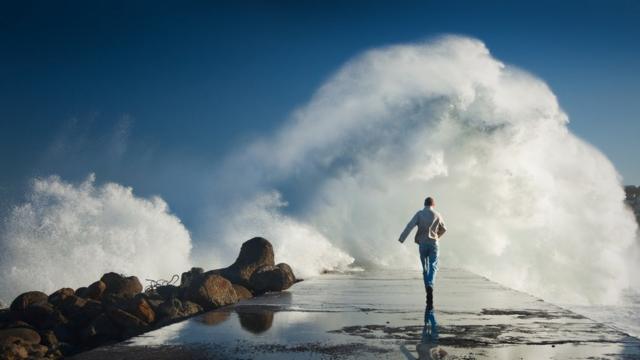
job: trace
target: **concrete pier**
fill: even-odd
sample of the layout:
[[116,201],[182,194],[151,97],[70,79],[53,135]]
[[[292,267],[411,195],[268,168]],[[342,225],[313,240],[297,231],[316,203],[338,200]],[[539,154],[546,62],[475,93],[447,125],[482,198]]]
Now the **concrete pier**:
[[125,359],[381,359],[640,359],[640,340],[614,329],[524,293],[513,290],[466,271],[457,269],[444,269],[439,273],[435,294],[435,312],[425,311],[425,296],[420,273],[391,271],[357,272],[346,274],[328,274],[297,284],[287,292],[244,301],[232,307],[219,309],[111,346],[99,348],[76,356],[78,360]]

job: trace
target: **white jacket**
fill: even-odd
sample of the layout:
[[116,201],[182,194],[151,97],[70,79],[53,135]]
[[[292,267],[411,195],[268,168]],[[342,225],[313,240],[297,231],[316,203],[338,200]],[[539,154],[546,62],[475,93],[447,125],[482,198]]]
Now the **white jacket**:
[[447,231],[441,214],[433,209],[433,207],[425,207],[425,208],[417,212],[409,222],[400,236],[399,240],[401,243],[405,241],[407,237],[414,227],[417,226],[418,228],[415,238],[415,242],[418,243],[429,240],[437,240]]

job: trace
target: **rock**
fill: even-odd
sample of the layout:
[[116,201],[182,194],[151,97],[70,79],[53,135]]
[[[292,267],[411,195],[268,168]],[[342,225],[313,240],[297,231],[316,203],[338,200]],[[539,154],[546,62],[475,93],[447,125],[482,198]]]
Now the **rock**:
[[249,299],[253,297],[253,294],[245,287],[241,285],[236,284],[232,284],[233,287],[236,293],[239,300],[244,300]]
[[205,310],[212,309],[222,306],[232,304],[237,302],[238,298],[232,285],[227,279],[219,275],[213,274],[205,274],[202,277],[195,279],[185,291],[185,299],[193,302],[203,307]]
[[253,274],[250,280],[251,286],[255,292],[259,294],[272,291],[282,291],[287,289],[293,285],[296,281],[294,274],[290,266],[284,263],[281,263],[275,266],[267,266],[257,269]]
[[8,327],[10,323],[11,323],[19,319],[17,314],[13,312],[8,309],[1,309],[0,312],[0,329]]
[[137,296],[133,299],[127,301],[125,311],[137,317],[143,321],[147,323],[151,323],[155,321],[156,316],[154,311],[148,301],[142,296]]
[[48,300],[48,302],[52,304],[57,307],[67,298],[70,296],[75,296],[75,292],[73,289],[69,288],[62,288],[49,295]]
[[[171,285],[163,285],[165,286],[160,286],[155,289],[156,293],[160,295],[163,299],[178,298],[180,297],[181,292],[181,288]],[[185,283],[189,284],[191,280],[189,280]],[[185,274],[187,274],[188,273],[183,273],[183,279]]]
[[103,312],[103,308],[101,302],[88,298],[84,299],[74,295],[74,296],[68,298],[63,302],[59,308],[62,312],[76,328],[85,326],[87,324]]
[[126,277],[116,273],[112,272],[103,275],[100,280],[107,285],[103,295],[112,294],[123,297],[127,297],[131,298],[142,291],[142,286],[140,282],[136,276]]
[[30,345],[26,348],[29,355],[28,359],[43,359],[47,353],[49,349],[46,346],[38,344],[33,344],[35,345]]
[[7,360],[26,359],[28,358],[29,354],[25,346],[21,344],[19,340],[16,339],[17,341],[0,345],[0,355],[3,360]]
[[81,339],[85,342],[92,340],[96,342],[113,339],[118,339],[120,335],[120,331],[111,319],[107,315],[103,313],[91,321],[89,325],[88,325],[80,331],[80,335]]
[[63,300],[59,302],[56,306],[65,316],[70,317],[76,316],[86,304],[87,302],[86,300],[74,294],[67,296]]
[[87,297],[87,293],[88,289],[87,287],[81,287],[75,290],[75,295],[80,297],[85,298]]
[[237,259],[232,265],[226,268],[210,271],[209,273],[219,274],[233,283],[237,284],[250,288],[250,279],[255,270],[261,267],[274,265],[274,254],[272,244],[267,240],[260,237],[255,237],[243,243]]
[[29,306],[36,303],[45,303],[48,301],[48,297],[45,293],[38,291],[29,291],[31,292],[26,292],[22,294],[15,298],[10,307],[11,311],[18,313],[22,312]]
[[182,273],[181,278],[180,288],[186,288],[190,286],[194,279],[196,279],[202,276],[204,272],[202,268],[194,267],[193,267],[187,272]]
[[190,301],[181,301],[176,298],[171,298],[159,306],[157,310],[157,316],[162,319],[163,323],[173,322],[177,320],[197,314],[203,311],[203,308],[199,305]]
[[6,329],[0,330],[0,344],[3,344],[14,340],[11,338],[18,338],[24,344],[38,344],[41,342],[41,338],[39,334],[35,330],[26,328],[12,328],[10,329]]
[[146,327],[147,329],[148,324],[134,315],[127,312],[118,308],[111,307],[106,310],[106,313],[111,321],[124,331],[135,333],[143,332]]
[[106,283],[100,280],[98,280],[90,285],[87,289],[86,293],[86,297],[95,300],[100,300],[105,291],[107,287]]
[[23,311],[21,316],[23,320],[38,329],[51,329],[59,325],[63,325],[67,323],[67,320],[60,311],[53,307],[53,305],[47,302],[34,303],[30,305]]
[[25,322],[20,320],[16,320],[6,324],[5,328],[26,328],[33,329],[35,328],[31,325]]
[[52,330],[45,330],[47,331],[43,331],[40,335],[41,339],[41,343],[49,348],[54,349],[58,348],[59,342],[55,334]]

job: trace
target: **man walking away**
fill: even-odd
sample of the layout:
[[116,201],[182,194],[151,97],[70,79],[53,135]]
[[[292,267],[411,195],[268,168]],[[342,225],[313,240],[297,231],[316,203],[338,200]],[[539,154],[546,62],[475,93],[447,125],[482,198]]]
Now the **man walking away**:
[[423,269],[423,278],[427,296],[426,297],[427,307],[428,311],[433,309],[433,289],[436,273],[438,269],[438,239],[447,231],[442,216],[438,212],[434,210],[435,202],[433,198],[427,197],[424,202],[424,208],[416,213],[409,222],[399,238],[399,242],[403,243],[414,227],[419,227],[415,236],[415,241],[419,246],[420,261]]

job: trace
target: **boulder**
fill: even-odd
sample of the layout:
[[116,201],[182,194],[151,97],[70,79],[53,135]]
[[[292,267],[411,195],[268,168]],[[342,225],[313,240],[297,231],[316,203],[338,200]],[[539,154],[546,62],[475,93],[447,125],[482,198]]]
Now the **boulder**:
[[195,279],[185,290],[185,300],[191,301],[203,307],[205,310],[212,309],[222,306],[232,304],[237,302],[238,298],[232,285],[227,279],[219,275],[213,274],[207,274]]
[[88,342],[96,342],[113,339],[118,339],[120,335],[120,331],[111,319],[107,315],[103,313],[91,321],[90,324],[83,328],[80,332],[80,336],[83,341]]
[[143,321],[147,323],[151,323],[155,321],[156,315],[154,311],[149,303],[144,296],[137,296],[132,299],[126,302],[124,310],[133,315],[137,317]]
[[86,304],[87,302],[86,300],[74,294],[67,296],[62,300],[57,303],[56,306],[65,316],[70,317],[76,316]]
[[20,295],[13,300],[10,307],[11,311],[18,313],[22,312],[29,306],[36,303],[45,303],[48,301],[48,297],[45,293],[38,291],[29,291],[31,292],[26,292]]
[[88,298],[84,299],[74,295],[74,296],[68,298],[58,307],[65,316],[67,317],[74,327],[78,328],[84,326],[103,312],[103,308],[101,302]]
[[[178,287],[173,285],[163,285],[163,286],[156,287],[155,292],[164,299],[179,298],[181,293],[181,288]],[[183,273],[183,278],[184,276],[187,273]],[[190,281],[186,282],[190,284]]]
[[162,319],[162,323],[168,323],[176,321],[183,318],[192,316],[199,313],[203,311],[203,308],[199,305],[190,301],[181,301],[176,298],[171,298],[160,305],[157,309],[157,316]]
[[245,287],[241,285],[236,284],[232,284],[233,287],[236,293],[239,300],[244,300],[249,299],[253,297],[253,294]]
[[[185,288],[189,287],[194,280],[199,278],[203,275],[204,271],[202,268],[194,267],[192,267],[189,271],[182,273],[181,278],[180,288]],[[162,287],[163,288],[165,287],[161,285],[158,289]]]
[[89,298],[95,300],[100,300],[105,291],[107,287],[106,283],[100,280],[98,280],[90,285],[87,289],[86,292],[86,298]]
[[51,329],[57,326],[67,324],[67,320],[60,311],[53,307],[53,305],[47,302],[41,302],[39,303],[35,303],[30,305],[22,312],[21,317],[24,321],[38,329]]
[[121,297],[126,297],[131,298],[142,291],[142,285],[137,277],[135,276],[126,277],[122,275],[112,272],[103,275],[100,280],[106,285],[106,289],[104,291],[104,295],[112,294]]
[[0,358],[4,360],[9,360],[26,359],[29,357],[29,353],[25,346],[18,339],[12,338],[16,341],[9,342],[3,343],[5,344],[0,344]]
[[19,319],[18,314],[17,314],[13,312],[8,309],[0,309],[0,329],[8,327],[9,324]]
[[87,293],[88,289],[87,287],[81,287],[75,290],[75,295],[80,297],[85,298],[87,297]]
[[27,328],[12,328],[0,330],[0,345],[9,342],[14,341],[15,338],[19,339],[24,344],[38,344],[41,342],[41,338],[39,334],[35,330]]
[[62,288],[49,295],[48,300],[48,302],[57,307],[67,298],[70,296],[75,296],[75,292],[73,289],[69,288]]
[[148,324],[134,315],[127,312],[118,308],[112,307],[107,309],[106,313],[111,321],[117,326],[121,329],[124,334],[131,335],[137,334],[143,332],[148,326]]
[[268,266],[262,267],[256,270],[251,277],[250,281],[251,287],[255,293],[261,294],[262,293],[276,291],[282,291],[287,289],[293,285],[296,281],[296,279],[290,266],[284,263],[281,263],[275,266]]
[[209,272],[221,275],[232,283],[241,285],[250,288],[250,279],[255,270],[261,267],[274,265],[274,254],[272,244],[267,240],[260,237],[255,237],[243,243],[237,259],[231,266],[223,269],[213,270]]
[[59,342],[55,334],[52,330],[47,330],[40,333],[41,341],[41,343],[49,348],[54,349],[58,348]]

